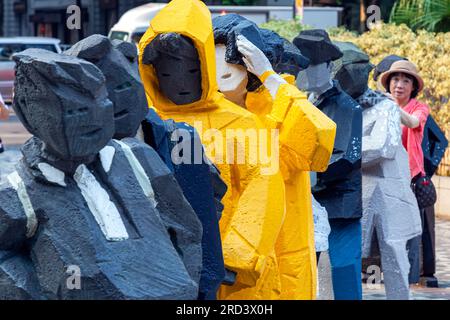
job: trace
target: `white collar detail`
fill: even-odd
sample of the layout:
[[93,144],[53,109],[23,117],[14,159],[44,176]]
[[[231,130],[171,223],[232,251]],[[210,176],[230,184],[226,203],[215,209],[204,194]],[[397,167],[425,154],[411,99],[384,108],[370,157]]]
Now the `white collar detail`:
[[55,183],[61,186],[65,187],[67,186],[65,182],[65,173],[62,171],[44,162],[42,162],[38,164],[39,171],[40,170],[43,175],[47,180],[47,181]]
[[106,173],[107,173],[110,171],[113,159],[115,154],[115,150],[114,147],[110,146],[105,146],[99,153],[102,166]]
[[74,175],[74,179],[79,187],[84,198],[91,212],[94,216],[103,233],[108,241],[120,241],[128,239],[129,237],[119,212],[114,203],[110,200],[109,196],[86,166],[82,164],[77,169]]

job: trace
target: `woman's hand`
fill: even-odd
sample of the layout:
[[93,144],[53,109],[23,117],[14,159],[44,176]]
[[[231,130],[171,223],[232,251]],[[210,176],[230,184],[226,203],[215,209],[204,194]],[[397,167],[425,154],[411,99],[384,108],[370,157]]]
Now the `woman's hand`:
[[238,50],[243,56],[243,60],[247,67],[248,71],[254,74],[258,77],[262,75],[267,71],[273,71],[272,66],[268,59],[263,52],[246,38],[242,35],[238,35],[236,42]]
[[412,115],[411,115],[405,111],[400,107],[401,123],[404,125],[409,128],[413,129],[419,127],[420,123],[419,119],[416,116]]

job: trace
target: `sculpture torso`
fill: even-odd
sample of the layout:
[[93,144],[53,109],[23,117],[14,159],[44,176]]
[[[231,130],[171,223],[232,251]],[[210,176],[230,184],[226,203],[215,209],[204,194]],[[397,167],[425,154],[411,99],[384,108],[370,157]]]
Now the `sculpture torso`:
[[314,196],[327,210],[330,219],[335,218],[361,218],[361,148],[362,126],[362,110],[354,100],[337,86],[337,82],[335,82],[333,88],[324,93],[313,102],[317,107],[337,124],[335,144],[329,166],[326,172],[317,174],[318,184],[313,190]]
[[[176,299],[180,298],[193,299],[197,298],[197,286],[187,272],[165,229],[161,216],[141,187],[121,147],[113,140],[107,145],[115,150],[109,166],[106,156],[85,167],[86,171],[75,178],[65,175],[63,180],[53,180],[43,174],[37,165],[41,163],[35,151],[40,147],[39,139],[33,138],[24,147],[24,160],[19,164],[18,169],[37,218],[37,230],[29,243],[32,260],[45,298],[56,299]],[[107,194],[119,213],[119,219],[125,228],[124,239],[107,240],[107,235],[112,233],[117,235],[117,225],[111,225],[111,207],[102,215],[104,203],[98,189],[89,190],[93,181],[87,182],[88,176],[96,181]],[[80,268],[82,290],[69,290],[66,285],[67,267],[72,265]],[[82,194],[86,191],[93,191],[90,195]],[[18,204],[16,208],[22,208],[23,204]]]

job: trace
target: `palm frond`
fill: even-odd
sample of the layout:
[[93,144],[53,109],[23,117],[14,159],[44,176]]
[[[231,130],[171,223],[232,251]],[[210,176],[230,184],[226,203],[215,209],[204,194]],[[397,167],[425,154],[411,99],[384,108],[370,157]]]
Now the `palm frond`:
[[419,0],[410,0],[412,1],[398,0],[395,4],[392,10],[390,18],[390,22],[399,24],[404,23],[410,25],[413,20],[418,17],[421,10],[423,10],[423,1]]
[[425,29],[429,31],[450,31],[450,0],[398,0],[395,4],[391,13],[390,22],[399,24],[404,23],[411,27],[413,29]]

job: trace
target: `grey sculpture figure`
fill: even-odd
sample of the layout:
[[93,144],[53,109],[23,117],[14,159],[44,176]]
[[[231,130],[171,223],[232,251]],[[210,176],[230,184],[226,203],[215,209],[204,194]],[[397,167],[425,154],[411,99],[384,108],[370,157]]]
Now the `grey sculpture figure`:
[[[82,59],[38,49],[29,49],[14,56],[16,63],[16,89],[13,108],[25,127],[34,135],[22,148],[23,158],[18,164],[17,169],[0,188],[0,292],[10,292],[10,296],[2,297],[13,299],[27,298],[42,299],[196,299],[199,286],[179,256],[178,247],[172,244],[178,230],[167,231],[158,203],[159,198],[152,186],[164,181],[166,167],[154,150],[134,139],[112,140],[114,132],[114,110],[108,95],[103,74],[95,65]],[[176,204],[185,201],[183,214],[197,221],[189,236],[198,244],[185,254],[199,257],[201,237],[201,226],[192,209],[183,197],[179,185],[173,183],[165,203]],[[146,162],[137,161],[140,154],[150,160]]]
[[[63,53],[85,59],[95,64],[104,74],[109,98],[113,103],[115,112],[115,131],[114,138],[134,137],[138,131],[137,138],[151,146],[158,154],[169,170],[160,170],[164,175],[156,177],[152,171],[148,173],[152,180],[157,202],[157,207],[161,214],[166,227],[171,234],[173,244],[177,247],[181,257],[192,278],[199,282],[199,299],[215,299],[217,290],[225,275],[218,219],[219,220],[223,208],[221,201],[227,190],[225,183],[221,180],[219,171],[211,162],[175,164],[172,160],[172,151],[177,142],[173,138],[176,133],[182,130],[185,138],[188,134],[193,145],[201,145],[200,139],[195,129],[187,124],[161,119],[154,110],[149,109],[143,85],[138,70],[137,49],[134,44],[118,40],[112,40],[97,33],[82,40]],[[196,220],[190,220],[191,216],[185,214],[183,201],[168,203],[171,187],[173,183],[171,172],[181,188],[186,199],[195,211],[203,226],[202,251],[191,249],[198,246],[195,237],[191,237],[191,231],[196,228]],[[152,159],[140,159],[144,154],[136,154],[140,161],[152,161]],[[200,278],[198,274],[199,262],[202,262]],[[175,204],[182,205],[175,208]]]
[[[113,40],[101,35],[93,35],[77,43],[63,54],[74,56],[92,62],[100,69],[105,77],[108,97],[113,102],[115,128],[114,139],[122,139],[128,137],[135,137],[142,122],[149,111],[144,89],[141,81],[137,65],[137,52],[136,45],[118,40]],[[184,200],[181,194],[175,194],[171,196],[170,190],[177,187],[172,174],[168,167],[164,165],[157,171],[153,170],[146,172],[150,179],[156,198],[157,208],[166,227],[171,236],[172,241],[184,262],[187,269],[192,278],[198,283],[200,278],[201,262],[201,251],[196,237],[192,237],[192,233],[198,233],[198,219],[194,216],[187,214],[191,212],[192,208],[185,208],[190,205]],[[136,153],[136,156],[141,163],[160,164],[159,158],[155,163],[153,158],[143,158],[144,153]]]
[[382,93],[369,89],[367,85],[369,74],[372,69],[368,56],[352,43],[336,43],[340,48],[344,55],[337,65],[334,76],[338,79],[350,77],[353,81],[341,81],[343,88],[355,98],[363,109],[362,171],[363,175],[363,215],[362,219],[363,241],[362,257],[370,257],[375,238],[380,251],[382,268],[387,299],[409,299],[409,285],[408,281],[409,265],[406,243],[410,239],[421,234],[421,221],[416,199],[410,187],[410,177],[407,152],[402,145],[401,138],[400,117],[399,106]]

